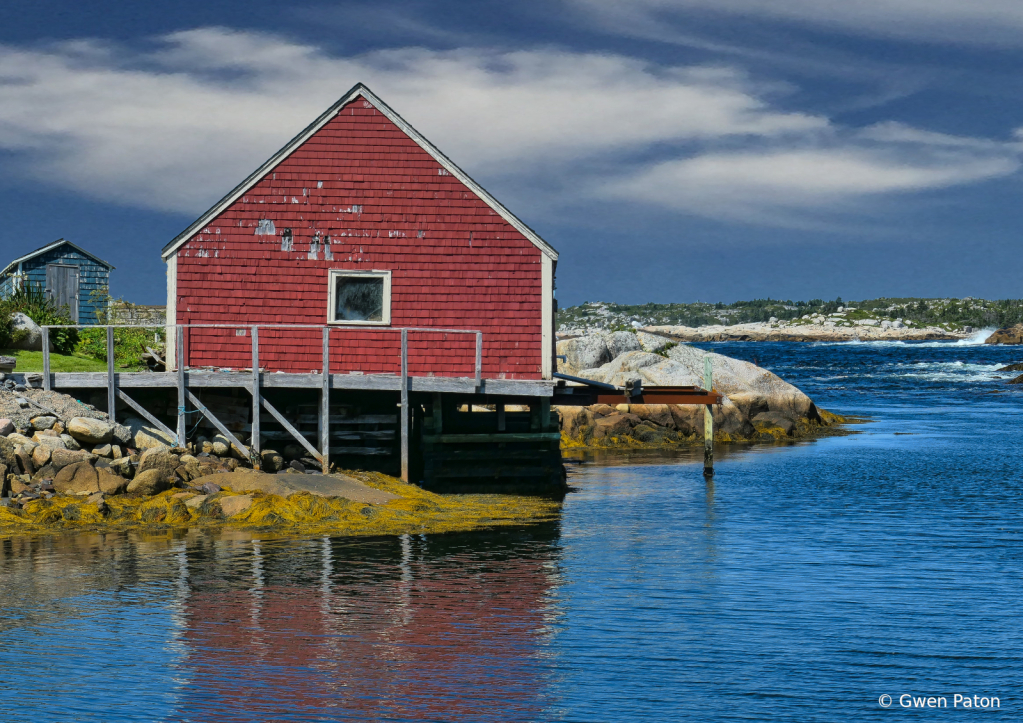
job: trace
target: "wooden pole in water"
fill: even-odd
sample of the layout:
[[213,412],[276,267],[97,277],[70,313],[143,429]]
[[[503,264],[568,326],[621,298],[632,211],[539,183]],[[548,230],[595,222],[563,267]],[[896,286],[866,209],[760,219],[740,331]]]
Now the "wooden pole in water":
[[183,347],[184,347],[183,334],[184,328],[180,325],[175,325],[175,361],[177,368],[178,414],[176,427],[177,445],[183,447],[187,441],[186,437],[185,412],[187,400],[186,396],[185,373]]
[[116,399],[115,378],[115,348],[114,331],[113,327],[108,325],[106,329],[107,365],[107,372],[108,376],[107,385],[108,409],[108,419],[111,424],[116,423],[115,412]]
[[321,383],[319,425],[321,453],[321,469],[323,474],[328,474],[330,469],[330,353],[329,342],[330,327],[323,327],[322,352],[323,355]]
[[[709,477],[713,476],[714,452],[713,405],[707,404],[704,410],[704,434],[705,438],[704,459],[704,475]],[[705,356],[704,361],[704,387],[708,392],[712,391],[712,364],[710,356]]]

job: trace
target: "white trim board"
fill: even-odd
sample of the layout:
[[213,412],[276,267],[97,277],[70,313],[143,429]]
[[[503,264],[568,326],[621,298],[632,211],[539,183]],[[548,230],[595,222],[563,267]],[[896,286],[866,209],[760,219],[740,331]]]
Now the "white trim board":
[[359,97],[364,98],[436,160],[443,167],[472,191],[506,221],[522,234],[551,260],[557,260],[558,252],[492,196],[363,84],[359,83],[228,194],[164,247],[162,254],[164,259],[175,252],[203,228],[239,199],[339,113],[341,109]]

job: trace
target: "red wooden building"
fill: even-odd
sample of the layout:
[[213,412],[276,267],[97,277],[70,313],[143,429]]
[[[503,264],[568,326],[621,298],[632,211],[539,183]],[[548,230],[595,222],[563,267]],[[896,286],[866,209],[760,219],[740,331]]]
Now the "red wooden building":
[[[168,324],[296,324],[331,325],[331,372],[391,373],[400,371],[400,327],[481,330],[483,379],[533,380],[551,379],[553,369],[554,281],[557,252],[364,86],[360,83],[164,248],[168,282]],[[475,371],[475,336],[414,331],[408,333],[409,375],[472,377]],[[317,329],[260,329],[260,364],[270,371],[307,372],[322,367],[321,331]],[[183,341],[186,366],[250,367],[250,344],[243,329],[190,328]]]

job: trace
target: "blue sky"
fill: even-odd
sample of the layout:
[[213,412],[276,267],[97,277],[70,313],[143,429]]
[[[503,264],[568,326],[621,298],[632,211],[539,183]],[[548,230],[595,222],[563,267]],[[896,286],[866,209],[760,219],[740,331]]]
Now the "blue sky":
[[602,0],[302,3],[219,0],[137,3],[6,0],[0,16],[0,249],[5,260],[64,236],[114,263],[113,294],[141,303],[164,303],[163,246],[356,82],[364,82],[560,251],[558,286],[561,305],[604,299],[628,303],[773,298],[924,296],[1019,297],[1023,124],[1023,2],[1008,0]]

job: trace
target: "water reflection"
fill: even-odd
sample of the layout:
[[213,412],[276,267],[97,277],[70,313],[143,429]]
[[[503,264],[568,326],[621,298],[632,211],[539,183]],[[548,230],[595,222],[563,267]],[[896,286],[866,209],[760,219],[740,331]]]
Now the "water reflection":
[[[236,720],[536,720],[550,706],[552,665],[549,652],[555,588],[560,584],[558,526],[552,524],[498,532],[363,540],[337,539],[269,540],[236,533],[151,537],[107,535],[7,539],[0,546],[4,600],[15,600],[0,621],[0,675],[26,681],[33,695],[11,720],[48,719],[68,711],[109,720],[231,721]],[[111,677],[129,684],[110,691]]]

